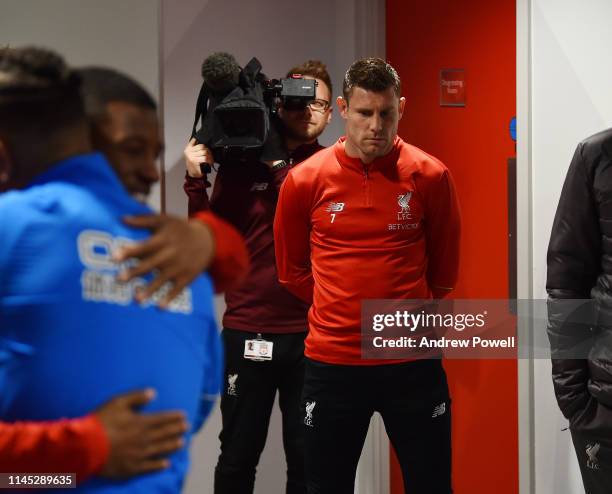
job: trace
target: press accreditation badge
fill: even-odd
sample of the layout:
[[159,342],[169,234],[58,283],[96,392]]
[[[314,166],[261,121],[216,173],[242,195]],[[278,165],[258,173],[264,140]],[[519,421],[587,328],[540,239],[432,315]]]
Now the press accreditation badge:
[[262,339],[256,339],[252,340],[246,340],[245,343],[244,354],[244,358],[259,361],[268,360],[272,360],[273,343]]

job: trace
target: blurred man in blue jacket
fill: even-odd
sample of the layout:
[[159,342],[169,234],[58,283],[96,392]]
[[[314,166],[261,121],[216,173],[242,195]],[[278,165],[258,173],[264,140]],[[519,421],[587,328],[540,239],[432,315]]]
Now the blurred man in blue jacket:
[[[182,409],[193,426],[185,440],[200,426],[220,385],[220,344],[213,317],[211,282],[207,275],[199,277],[162,311],[156,305],[171,288],[165,284],[147,303],[137,304],[133,294],[150,280],[139,276],[126,283],[116,280],[119,270],[131,267],[130,261],[119,267],[113,260],[114,251],[149,235],[124,224],[121,216],[145,214],[150,210],[130,197],[102,155],[91,152],[89,133],[79,94],[79,80],[57,55],[43,50],[27,48],[0,50],[0,191],[12,191],[0,195],[0,406],[0,420],[51,420],[84,415],[111,397],[133,389],[156,388],[158,397],[145,410]],[[80,492],[179,493],[189,463],[185,447],[171,457],[170,469],[119,484],[96,478],[80,486]]]

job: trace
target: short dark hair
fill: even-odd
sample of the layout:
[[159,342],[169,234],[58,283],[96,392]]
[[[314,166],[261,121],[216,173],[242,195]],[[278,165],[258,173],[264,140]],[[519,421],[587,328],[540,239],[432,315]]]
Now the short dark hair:
[[293,67],[287,72],[286,77],[290,77],[294,74],[308,75],[308,76],[322,80],[328,87],[331,95],[333,96],[333,88],[331,80],[325,64],[319,60],[308,60],[300,65]]
[[388,63],[380,58],[364,58],[353,62],[346,72],[343,83],[343,96],[348,101],[354,87],[360,87],[366,90],[374,92],[382,92],[392,87],[398,98],[401,94],[401,80],[396,70]]
[[107,104],[113,102],[124,102],[156,111],[157,107],[154,99],[144,87],[129,76],[111,68],[101,67],[85,67],[76,70],[82,79],[82,94],[88,119],[99,119],[104,117]]
[[26,137],[33,137],[41,142],[52,138],[57,134],[86,121],[80,94],[80,78],[67,65],[60,55],[50,50],[34,47],[25,47],[15,48],[8,47],[0,49],[0,129],[15,138]]

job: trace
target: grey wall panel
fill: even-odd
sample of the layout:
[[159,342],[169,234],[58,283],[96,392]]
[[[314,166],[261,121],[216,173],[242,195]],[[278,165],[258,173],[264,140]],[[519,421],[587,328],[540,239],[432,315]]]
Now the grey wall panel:
[[[95,0],[0,0],[0,45],[36,45],[51,48],[62,54],[70,64],[77,66],[90,65],[102,65],[112,67],[127,73],[139,81],[159,100],[159,3],[155,0],[106,0],[102,2]],[[151,192],[150,204],[157,209],[160,204],[160,189],[157,185]]]

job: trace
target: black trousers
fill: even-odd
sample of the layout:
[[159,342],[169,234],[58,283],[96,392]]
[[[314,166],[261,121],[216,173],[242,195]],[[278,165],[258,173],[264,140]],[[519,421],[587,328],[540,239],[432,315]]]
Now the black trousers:
[[381,415],[390,440],[396,451],[403,475],[406,494],[451,494],[451,424],[450,401],[445,372],[439,360],[428,360],[377,366],[346,366],[325,364],[307,359],[302,404],[305,433],[305,465],[307,494],[353,494],[356,470],[373,412],[378,411]]
[[603,440],[572,430],[572,439],[576,452],[580,468],[586,494],[610,494],[612,491],[612,440]]
[[265,445],[272,408],[278,390],[282,421],[282,432],[287,468],[286,494],[301,494],[305,493],[304,478],[303,431],[300,409],[300,402],[304,373],[304,339],[307,333],[287,334],[279,335],[262,333],[263,339],[273,342],[273,359],[269,361],[254,361],[243,358],[245,341],[256,338],[257,334],[225,328],[222,333],[225,346],[226,364],[224,393],[221,398],[222,428],[220,435],[221,451],[215,471],[214,494],[252,494],[254,487],[256,468]]

